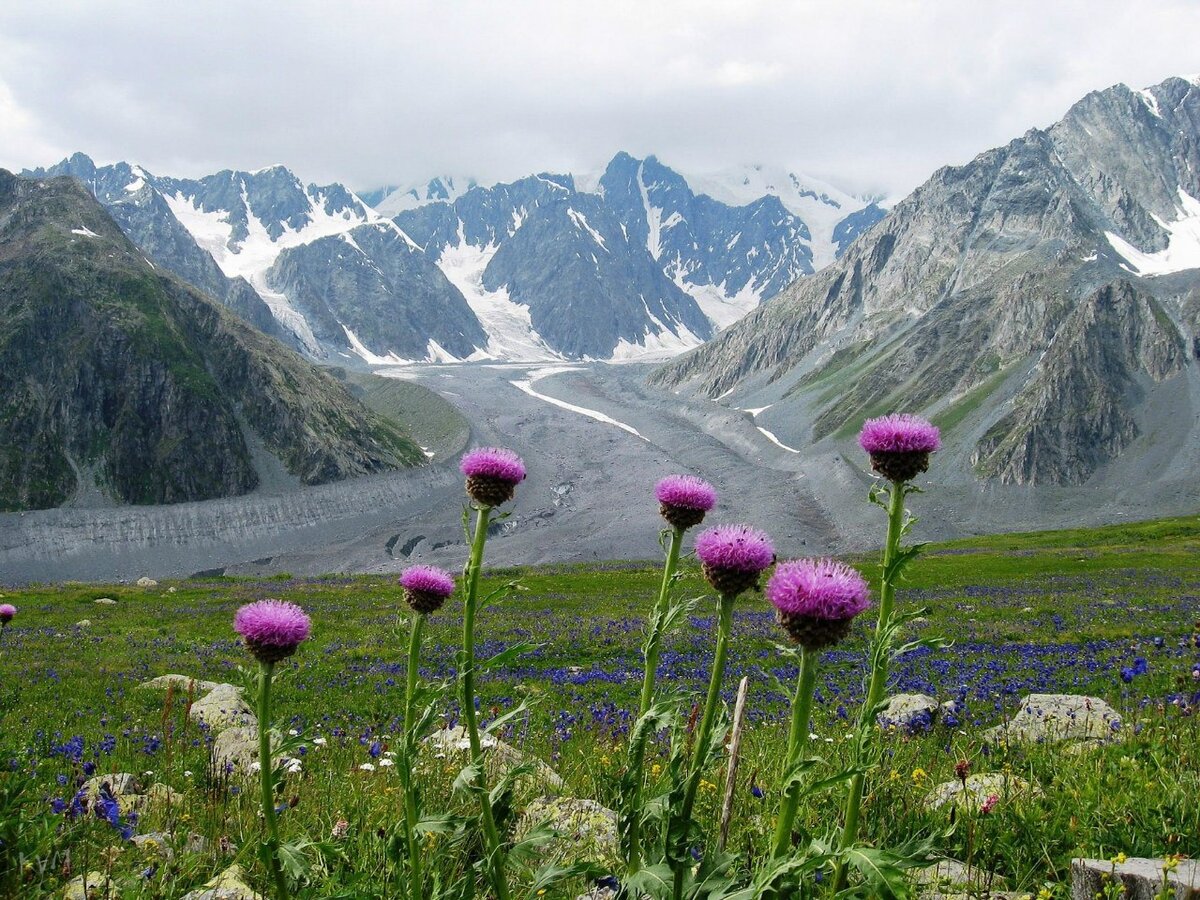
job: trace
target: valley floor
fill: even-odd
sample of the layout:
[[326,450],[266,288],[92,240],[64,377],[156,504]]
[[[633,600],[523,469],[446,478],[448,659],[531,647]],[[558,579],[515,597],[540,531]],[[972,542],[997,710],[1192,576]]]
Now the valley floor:
[[[489,551],[495,563],[510,564],[655,559],[660,525],[651,488],[665,474],[682,471],[698,473],[716,485],[721,496],[716,515],[720,521],[746,521],[769,530],[783,556],[864,550],[881,540],[873,509],[864,499],[872,479],[860,454],[826,447],[798,452],[801,424],[775,421],[710,401],[691,399],[646,386],[647,365],[478,363],[382,368],[377,374],[417,381],[456,405],[471,423],[471,444],[510,446],[524,457],[530,473]],[[465,554],[460,520],[464,498],[455,458],[440,457],[420,469],[312,488],[274,488],[240,498],[164,507],[74,508],[0,515],[0,580],[11,583],[59,580],[133,580],[140,576],[175,577],[213,570],[236,574],[387,573],[418,561],[458,568]],[[919,499],[920,537],[939,539],[1016,529],[1102,523],[1188,512],[1194,499],[1145,494],[1134,486],[1101,499],[1083,489],[1001,489],[962,481],[942,485],[934,459],[929,492]]]

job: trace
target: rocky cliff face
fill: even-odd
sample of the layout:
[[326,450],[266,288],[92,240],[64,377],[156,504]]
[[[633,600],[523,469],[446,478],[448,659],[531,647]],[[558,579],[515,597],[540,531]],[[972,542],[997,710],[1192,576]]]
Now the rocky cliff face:
[[574,194],[552,199],[531,211],[520,229],[501,245],[483,272],[482,287],[491,292],[505,290],[512,301],[528,308],[534,330],[552,347],[567,356],[605,359],[639,354],[657,345],[693,346],[711,335],[711,325],[694,300],[665,275],[635,236],[631,236],[605,204],[596,195]]
[[[868,415],[904,409],[940,417],[953,443],[960,442],[979,475],[1017,484],[1080,483],[1117,456],[1136,437],[1138,412],[1157,384],[1184,375],[1196,323],[1185,302],[1200,280],[1200,251],[1190,224],[1200,211],[1200,163],[1196,161],[1200,88],[1180,78],[1139,93],[1120,86],[1086,97],[1059,123],[982,154],[966,166],[942,169],[853,245],[835,265],[801,281],[708,345],[656,372],[655,381],[673,387],[687,385],[710,396],[760,392],[795,412],[789,437],[796,443],[846,439]],[[1190,418],[1172,427],[1189,429]]]
[[99,168],[85,154],[77,153],[55,166],[26,173],[29,177],[40,178],[68,175],[76,178],[85,185],[148,259],[221,301],[245,320],[263,332],[286,340],[290,337],[279,326],[267,305],[243,277],[226,277],[211,254],[201,249],[191,234],[173,214],[153,178],[140,168],[123,162]]
[[173,276],[155,269],[86,190],[69,178],[25,179],[0,171],[0,414],[0,508],[38,508],[104,499],[136,503],[167,503],[241,494],[257,486],[265,467],[284,469],[299,482],[313,484],[418,462],[422,453],[392,426],[365,410],[339,384]]
[[419,360],[449,356],[464,359],[486,345],[487,337],[460,291],[451,284],[442,271],[393,224],[389,222],[362,226],[340,235],[322,238],[304,246],[283,251],[266,276],[269,283],[289,298],[292,306],[305,316],[318,340],[326,346],[341,347],[368,357]]

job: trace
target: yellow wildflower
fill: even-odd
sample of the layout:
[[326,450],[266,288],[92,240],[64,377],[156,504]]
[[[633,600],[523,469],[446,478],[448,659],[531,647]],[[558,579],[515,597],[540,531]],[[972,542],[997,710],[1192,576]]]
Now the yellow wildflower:
[[919,783],[929,777],[927,773],[923,768],[917,768],[912,771],[911,776],[914,783]]

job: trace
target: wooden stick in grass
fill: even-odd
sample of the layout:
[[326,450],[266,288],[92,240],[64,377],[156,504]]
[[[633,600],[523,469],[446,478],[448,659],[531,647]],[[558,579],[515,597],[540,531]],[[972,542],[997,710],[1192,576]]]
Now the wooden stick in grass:
[[720,851],[724,851],[727,841],[731,822],[740,754],[740,747],[744,720],[745,706],[748,690],[748,676],[741,679],[735,704],[731,742],[729,752],[730,754],[720,824],[718,847]]

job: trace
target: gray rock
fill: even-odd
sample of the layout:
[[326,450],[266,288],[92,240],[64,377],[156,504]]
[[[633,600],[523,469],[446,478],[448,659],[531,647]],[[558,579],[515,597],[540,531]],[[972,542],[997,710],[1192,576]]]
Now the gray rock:
[[[896,401],[896,385],[907,382],[903,405],[918,410],[957,408],[967,414],[939,459],[939,482],[986,478],[1010,485],[1082,485],[1133,447],[1145,453],[1135,473],[1115,473],[1100,493],[1088,482],[1088,499],[1120,493],[1149,466],[1155,480],[1168,468],[1181,485],[1193,422],[1169,413],[1186,392],[1178,382],[1191,363],[1183,335],[1195,335],[1196,305],[1174,322],[1168,309],[1197,285],[1196,271],[1172,275],[1179,284],[1161,289],[1154,278],[1138,278],[1106,235],[1115,234],[1149,254],[1167,247],[1167,223],[1179,218],[1179,190],[1196,190],[1178,160],[1200,158],[1200,95],[1189,81],[1173,77],[1141,94],[1121,85],[1091,93],[1048,129],[1035,129],[960,166],[942,168],[888,213],[829,267],[799,280],[707,344],[654,373],[654,382],[670,389],[686,386],[714,400],[742,387],[752,392],[773,381],[782,385],[775,421],[791,420],[779,439],[804,452],[806,442],[832,437],[839,450],[850,442],[838,429]],[[1148,112],[1148,95],[1162,114]]]
[[192,704],[189,713],[190,718],[198,722],[202,722],[212,729],[219,732],[228,728],[241,727],[258,723],[255,714],[243,699],[241,689],[233,684],[218,684],[208,693]]
[[923,694],[898,694],[888,699],[886,707],[877,715],[877,720],[880,725],[886,727],[893,725],[910,731],[926,731],[935,723],[939,708],[938,702],[933,698]]
[[951,891],[965,889],[996,889],[1001,890],[1006,887],[1005,879],[999,876],[975,866],[968,867],[965,863],[952,859],[944,859],[935,864],[916,871],[914,876],[917,885],[929,889],[938,889],[944,891]]
[[135,835],[131,838],[131,842],[142,851],[155,854],[165,859],[174,859],[174,851],[172,847],[173,840],[172,836],[163,832],[154,832],[152,833]]
[[166,690],[173,685],[177,693],[187,694],[189,690],[199,693],[206,693],[214,690],[223,684],[215,682],[195,679],[181,674],[165,674],[139,684],[138,688],[153,690]]
[[[541,760],[529,758],[516,748],[490,735],[481,735],[481,743],[485,759],[485,765],[489,777],[498,778],[512,769],[531,761],[536,769],[532,779],[541,789],[560,793],[565,787],[565,783],[559,774]],[[425,744],[436,758],[468,759],[470,755],[469,739],[464,727],[458,726],[451,729],[441,729],[426,738]]]
[[948,781],[934,787],[926,796],[923,802],[927,809],[936,809],[948,803],[965,804],[975,810],[991,796],[996,795],[1002,802],[1021,797],[1030,798],[1043,795],[1041,790],[1018,777],[1001,773],[981,773],[968,776],[965,785],[959,780]]
[[93,602],[98,605],[103,605],[107,606],[116,605],[117,601],[111,598],[104,597],[106,598],[98,598]]
[[92,804],[99,797],[102,785],[107,783],[112,794],[118,799],[142,793],[142,787],[138,777],[130,773],[113,773],[93,777],[85,782],[81,788],[86,792],[87,801]]
[[250,888],[245,881],[245,875],[240,865],[234,864],[205,884],[203,888],[188,892],[180,900],[263,900],[263,896]]
[[1017,713],[1007,724],[985,731],[985,738],[993,741],[1036,742],[1075,740],[1111,740],[1121,722],[1119,714],[1100,698],[1065,694],[1033,694],[1024,698]]
[[218,770],[230,765],[234,771],[249,772],[253,763],[257,762],[259,751],[258,725],[227,728],[218,734],[213,744],[212,755]]
[[1200,860],[1181,860],[1174,870],[1164,873],[1165,866],[1164,859],[1130,858],[1122,863],[1082,858],[1073,860],[1071,869],[1072,881],[1072,900],[1089,900],[1102,895],[1107,885],[1118,879],[1124,890],[1122,896],[1131,900],[1156,900],[1160,897],[1165,873],[1167,883],[1170,887],[1169,900],[1197,900],[1200,896]]
[[712,325],[693,298],[668,277],[644,244],[631,237],[598,195],[565,193],[529,211],[520,229],[501,245],[484,270],[482,284],[489,291],[505,289],[513,301],[528,307],[533,328],[552,348],[571,358],[611,358],[621,341],[650,345],[649,336],[669,331],[668,338],[681,339],[686,331],[702,339],[712,336]]
[[156,782],[145,792],[145,805],[176,810],[180,809],[184,802],[184,796],[164,783]]
[[616,868],[620,863],[616,813],[593,800],[559,797],[537,799],[526,806],[516,826],[516,833],[522,837],[539,825],[544,823],[563,836],[540,847],[542,858],[564,864],[589,861]]
[[108,900],[117,896],[116,887],[103,872],[92,871],[71,880],[66,886],[63,896],[64,900]]
[[142,576],[136,582],[137,587],[148,588],[157,587],[159,582],[146,576]]

